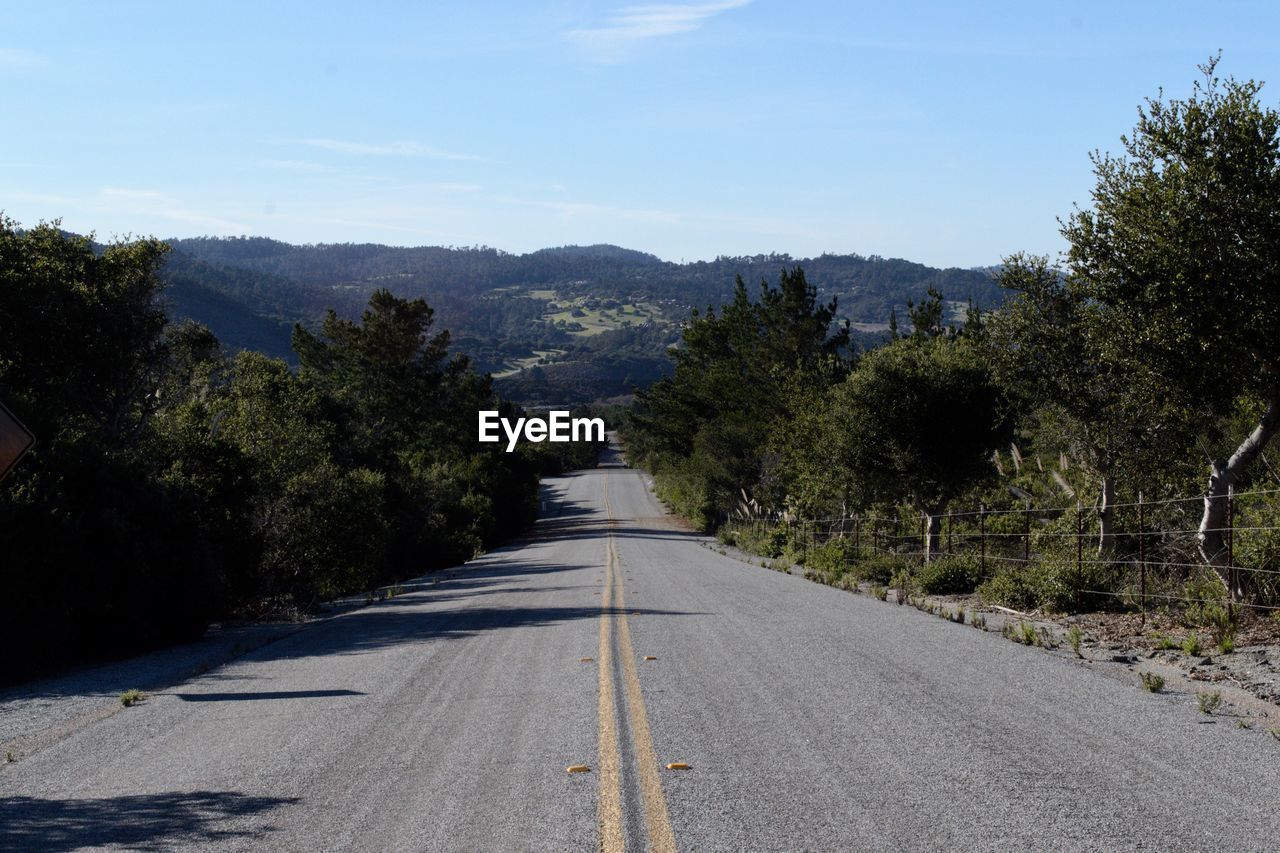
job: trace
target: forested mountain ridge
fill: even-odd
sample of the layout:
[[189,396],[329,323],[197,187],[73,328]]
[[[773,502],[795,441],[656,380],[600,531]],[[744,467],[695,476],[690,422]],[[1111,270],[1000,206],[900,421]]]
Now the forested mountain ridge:
[[169,239],[172,250],[163,271],[172,312],[207,324],[229,345],[290,357],[288,331],[296,321],[313,327],[330,307],[344,317],[355,317],[374,290],[385,287],[406,298],[426,298],[453,336],[452,348],[470,356],[481,370],[494,372],[504,393],[527,403],[579,402],[625,393],[670,371],[666,353],[691,309],[718,306],[732,299],[735,276],[742,275],[752,287],[789,266],[801,266],[822,299],[837,298],[840,318],[850,320],[863,340],[881,337],[892,311],[903,317],[907,301],[921,301],[932,287],[954,301],[996,307],[1004,299],[988,270],[939,269],[899,259],[829,254],[803,259],[773,253],[679,264],[613,245],[563,246],[518,255],[487,247],[397,247],[374,244],[295,245],[262,237],[200,238]]

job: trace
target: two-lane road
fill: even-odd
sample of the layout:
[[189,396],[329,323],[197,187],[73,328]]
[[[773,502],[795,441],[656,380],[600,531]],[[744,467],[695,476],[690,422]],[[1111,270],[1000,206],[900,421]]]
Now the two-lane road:
[[65,849],[95,845],[166,849],[200,844],[229,849],[342,850],[840,850],[930,848],[1275,849],[1280,846],[1280,744],[1196,714],[1184,697],[1153,696],[1082,666],[990,635],[721,557],[667,518],[637,471],[611,465],[548,482],[543,517],[527,540],[413,585],[400,597],[325,621],[84,728],[0,770],[0,849]]

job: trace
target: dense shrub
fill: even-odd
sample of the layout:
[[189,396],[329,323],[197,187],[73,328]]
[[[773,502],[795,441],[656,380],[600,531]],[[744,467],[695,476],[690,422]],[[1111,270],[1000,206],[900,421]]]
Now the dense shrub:
[[977,591],[983,601],[1025,611],[1042,609],[1053,612],[1068,612],[1085,609],[1115,609],[1122,601],[1113,595],[1119,590],[1124,568],[1119,565],[1113,567],[1091,563],[1077,567],[1073,559],[1056,555],[1046,555],[1043,559],[1027,564],[1017,563],[1004,565],[988,580],[980,585]]
[[342,470],[330,463],[312,467],[290,478],[266,507],[261,570],[268,591],[285,592],[302,605],[367,588],[377,582],[386,545],[387,525],[382,509],[384,475],[366,469]]
[[787,529],[781,525],[773,527],[764,527],[758,530],[751,527],[746,527],[739,529],[737,537],[737,546],[748,552],[775,559],[781,557],[786,549],[787,541]]
[[918,572],[918,582],[921,591],[926,594],[937,595],[960,594],[972,592],[984,580],[979,557],[971,554],[945,555],[923,565]]
[[298,328],[293,338],[302,368],[296,375],[283,361],[248,351],[229,358],[209,331],[192,323],[166,327],[157,269],[166,247],[154,241],[99,246],[46,225],[23,232],[0,217],[0,396],[37,435],[38,445],[0,486],[0,581],[7,607],[0,634],[5,650],[0,681],[25,676],[78,657],[108,655],[199,635],[215,617],[256,609],[263,600],[301,606],[470,557],[519,530],[535,514],[538,472],[593,462],[598,448],[504,450],[475,442],[474,421],[478,408],[516,408],[493,399],[489,381],[448,351],[448,334],[428,335],[433,312],[424,302],[377,291],[359,323],[330,315],[316,335]]
[[1271,604],[1280,603],[1280,493],[1268,492],[1240,501],[1236,525],[1253,529],[1236,530],[1234,546],[1236,563],[1257,570],[1240,574],[1248,592],[1256,596],[1259,601]]
[[1000,568],[992,578],[980,585],[978,592],[984,603],[1000,605],[1023,611],[1033,610],[1052,597],[1051,580],[1035,566],[1018,565]]
[[718,515],[712,495],[705,481],[694,472],[682,467],[660,463],[651,466],[656,495],[677,513],[691,521],[699,530],[708,531],[714,528]]
[[888,585],[896,575],[904,571],[910,571],[910,564],[908,560],[901,556],[889,554],[874,554],[860,559],[854,566],[852,572],[862,581],[882,585]]
[[822,545],[808,549],[806,566],[816,571],[838,574],[846,572],[852,569],[857,559],[857,550],[851,540],[843,537],[832,538]]
[[1186,583],[1181,590],[1182,597],[1188,601],[1182,618],[1188,627],[1204,627],[1221,625],[1228,619],[1228,588],[1219,575],[1208,569],[1198,570]]

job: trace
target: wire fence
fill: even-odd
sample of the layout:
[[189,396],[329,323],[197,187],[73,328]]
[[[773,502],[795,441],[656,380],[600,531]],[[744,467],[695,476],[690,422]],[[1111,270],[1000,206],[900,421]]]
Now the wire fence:
[[[1187,592],[1190,581],[1216,576],[1226,588],[1225,604],[1234,619],[1235,607],[1264,612],[1280,610],[1280,488],[1227,492],[1222,527],[1200,529],[1207,496],[1117,502],[1103,508],[1081,504],[1043,508],[1032,506],[951,510],[932,517],[906,510],[859,513],[820,519],[769,517],[731,519],[726,526],[805,555],[837,539],[854,560],[886,554],[919,563],[941,556],[968,555],[976,558],[985,578],[1003,567],[1029,566],[1052,561],[1061,572],[1073,573],[1072,585],[1078,593],[1112,598],[1145,614],[1150,603],[1201,604],[1225,600]],[[1207,559],[1203,555],[1205,534],[1216,534],[1221,547]],[[1107,589],[1097,582],[1102,573],[1108,575]],[[1105,533],[1100,522],[1106,516],[1108,523]]]

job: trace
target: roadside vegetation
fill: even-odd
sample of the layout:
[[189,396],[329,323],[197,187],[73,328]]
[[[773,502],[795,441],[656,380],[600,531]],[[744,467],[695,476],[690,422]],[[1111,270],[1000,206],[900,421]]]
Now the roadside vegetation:
[[37,436],[37,445],[0,486],[0,561],[5,607],[0,638],[6,651],[0,681],[25,676],[68,661],[198,636],[214,618],[307,610],[322,600],[460,561],[518,532],[535,514],[539,475],[594,463],[595,446],[539,444],[510,454],[476,441],[476,410],[494,407],[515,414],[465,358],[449,354],[449,333],[433,331],[433,310],[425,303],[376,290],[359,322],[330,316],[314,331],[295,326],[293,344],[300,369],[252,350],[229,354],[207,328],[168,321],[159,271],[167,246],[157,241],[118,242],[104,247],[46,224],[26,230],[0,218],[0,397]]
[[1223,654],[1234,649],[1242,622],[1267,620],[1280,601],[1280,471],[1265,452],[1280,424],[1280,114],[1261,103],[1261,84],[1216,78],[1212,59],[1188,99],[1149,99],[1119,156],[1095,155],[1093,205],[1069,212],[1061,228],[1069,248],[1059,263],[1019,253],[1007,258],[995,278],[1011,294],[997,311],[971,305],[962,323],[949,320],[944,295],[935,290],[890,319],[890,342],[869,352],[852,352],[846,330],[832,325],[836,304],[819,304],[801,269],[783,269],[776,288],[763,281],[756,296],[740,281],[733,303],[689,318],[671,375],[640,394],[624,434],[631,457],[653,473],[659,494],[671,507],[728,544],[806,569],[837,585],[868,584],[877,593],[959,595],[1024,612],[1166,612],[1191,630],[1184,644],[1200,648],[1203,632]]

